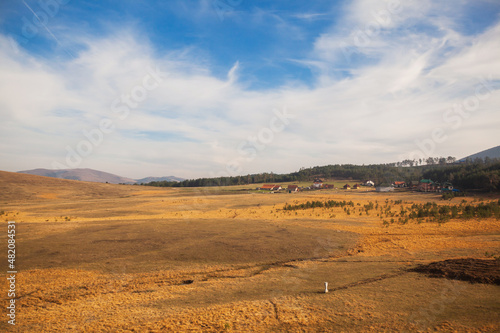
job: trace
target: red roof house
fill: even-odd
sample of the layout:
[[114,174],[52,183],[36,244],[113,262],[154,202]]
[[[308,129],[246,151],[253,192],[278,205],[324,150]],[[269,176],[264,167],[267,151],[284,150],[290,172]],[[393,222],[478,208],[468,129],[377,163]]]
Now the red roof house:
[[280,185],[270,184],[263,184],[263,187],[262,185],[261,190],[277,191],[281,190],[281,186]]

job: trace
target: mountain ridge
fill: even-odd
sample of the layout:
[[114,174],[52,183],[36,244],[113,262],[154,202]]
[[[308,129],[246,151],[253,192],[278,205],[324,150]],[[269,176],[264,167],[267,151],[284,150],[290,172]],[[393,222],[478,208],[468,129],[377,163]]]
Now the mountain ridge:
[[[181,182],[186,179],[174,176],[154,177],[147,177],[138,179],[134,179],[120,176],[115,174],[87,168],[67,169],[48,169],[38,168],[36,169],[19,171],[16,173],[21,173],[55,178],[104,183],[121,184],[145,184],[153,182],[160,182],[164,181],[171,182]],[[469,159],[473,160],[479,158],[483,159],[487,158],[500,158],[500,145],[465,157],[459,160],[459,162],[463,162]]]
[[143,183],[147,183],[155,181],[182,181],[186,179],[174,176],[165,176],[163,177],[147,177],[139,179],[136,179],[136,182],[140,184]]
[[465,161],[467,159],[471,159],[473,160],[477,158],[485,159],[486,157],[491,158],[500,158],[500,146],[497,146],[492,148],[484,150],[474,154],[470,155],[459,160],[461,162]]
[[29,174],[54,178],[93,182],[104,183],[118,184],[122,183],[127,184],[139,184],[158,180],[179,181],[185,180],[182,178],[173,176],[161,177],[147,177],[139,179],[135,179],[124,177],[114,174],[88,168],[66,169],[50,169],[38,168],[36,169],[18,171],[17,173]]

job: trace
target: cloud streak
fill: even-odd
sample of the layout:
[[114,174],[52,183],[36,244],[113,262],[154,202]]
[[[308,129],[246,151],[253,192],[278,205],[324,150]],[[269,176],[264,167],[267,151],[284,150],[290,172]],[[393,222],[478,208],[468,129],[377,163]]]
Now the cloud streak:
[[[457,27],[460,23],[450,15],[461,9],[431,2],[404,2],[385,19],[379,15],[391,7],[380,7],[380,2],[363,0],[344,6],[342,17],[308,43],[311,47],[306,57],[285,60],[313,69],[314,77],[312,84],[296,84],[301,80],[291,79],[271,88],[255,90],[249,87],[246,63],[237,61],[227,64],[224,77],[215,73],[213,64],[197,52],[200,46],[167,49],[158,47],[153,40],[131,30],[97,36],[78,34],[72,40],[78,51],[73,58],[46,58],[20,47],[13,49],[8,36],[0,34],[0,116],[2,139],[0,154],[2,169],[14,171],[39,167],[50,167],[54,161],[64,162],[67,146],[74,147],[85,137],[83,133],[99,127],[101,119],[112,119],[114,128],[79,166],[104,170],[135,178],[173,174],[186,178],[210,176],[225,170],[227,161],[243,158],[238,146],[267,127],[276,109],[287,108],[294,118],[256,157],[241,164],[240,174],[269,171],[288,172],[309,166],[337,163],[380,163],[393,161],[415,149],[416,142],[429,137],[434,127],[443,127],[449,139],[436,147],[435,154],[460,157],[498,143],[500,120],[497,109],[500,102],[500,22],[493,22],[485,31],[464,36]],[[122,120],[112,104],[142,83],[150,68],[158,68],[166,74],[158,86],[147,92],[147,96]],[[455,104],[474,94],[481,79],[489,79],[489,96],[456,129],[442,117]],[[323,19],[323,13],[294,13],[296,18],[307,20]],[[373,31],[366,43],[357,45],[357,31]],[[275,23],[281,28],[293,25],[283,14]],[[342,48],[350,50],[353,59],[347,59]],[[279,17],[271,11],[258,15]],[[369,27],[371,21],[380,23],[378,27]]]

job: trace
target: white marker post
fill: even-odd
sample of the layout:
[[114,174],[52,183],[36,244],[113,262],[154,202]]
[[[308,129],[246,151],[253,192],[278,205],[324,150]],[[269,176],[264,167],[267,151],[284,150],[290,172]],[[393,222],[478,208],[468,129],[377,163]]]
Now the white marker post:
[[328,282],[323,283],[325,284],[325,291],[323,292],[328,293]]

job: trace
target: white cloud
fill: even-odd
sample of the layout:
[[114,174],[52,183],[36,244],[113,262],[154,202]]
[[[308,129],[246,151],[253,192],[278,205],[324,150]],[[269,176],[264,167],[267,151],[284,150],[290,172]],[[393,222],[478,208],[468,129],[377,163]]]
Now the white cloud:
[[326,19],[329,14],[327,13],[298,13],[300,14],[296,14],[292,15],[292,17],[305,20],[313,20]]
[[[86,37],[77,42],[84,46],[74,59],[57,64],[31,56],[21,49],[16,52],[6,37],[0,37],[0,116],[3,141],[1,159],[3,168],[13,171],[38,167],[51,167],[53,161],[65,162],[67,145],[75,149],[85,137],[82,132],[98,128],[101,119],[110,118],[116,128],[114,132],[105,135],[101,144],[82,160],[80,167],[90,167],[137,178],[146,176],[175,175],[183,177],[200,177],[227,172],[227,162],[238,160],[243,174],[262,171],[288,172],[306,166],[334,163],[374,163],[394,161],[400,156],[416,149],[415,141],[428,139],[433,129],[442,127],[448,139],[437,145],[434,154],[463,156],[462,147],[479,150],[497,144],[499,119],[496,109],[500,102],[499,86],[492,83],[487,98],[482,99],[479,106],[456,128],[444,120],[443,114],[475,93],[481,76],[496,80],[500,77],[500,23],[478,36],[463,36],[454,29],[456,22],[439,20],[437,6],[428,2],[407,2],[394,18],[381,22],[379,34],[374,34],[367,45],[356,50],[371,60],[363,63],[347,63],[338,45],[343,41],[355,47],[353,30],[366,28],[366,24],[379,9],[379,1],[355,1],[347,10],[349,14],[343,24],[318,37],[309,58],[298,61],[318,69],[317,81],[313,88],[291,84],[264,91],[251,91],[239,82],[241,63],[228,64],[227,77],[219,78],[211,73],[209,64],[199,60],[195,50],[188,49],[159,54],[150,43],[128,32],[97,39]],[[158,87],[147,92],[147,97],[123,120],[113,111],[113,102],[142,85],[146,76],[156,67],[167,73]],[[283,130],[274,132],[271,140],[251,159],[237,148],[252,138],[269,131],[275,110],[286,107],[295,117]],[[414,19],[436,28],[435,32],[411,29]],[[337,74],[339,67],[348,72],[347,76]]]
[[500,54],[500,23],[488,30],[465,47],[456,55],[452,57],[444,64],[435,69],[432,73],[437,76],[444,76],[459,80],[472,78],[481,76],[485,77],[493,74],[493,79],[500,79],[500,63],[498,55]]

